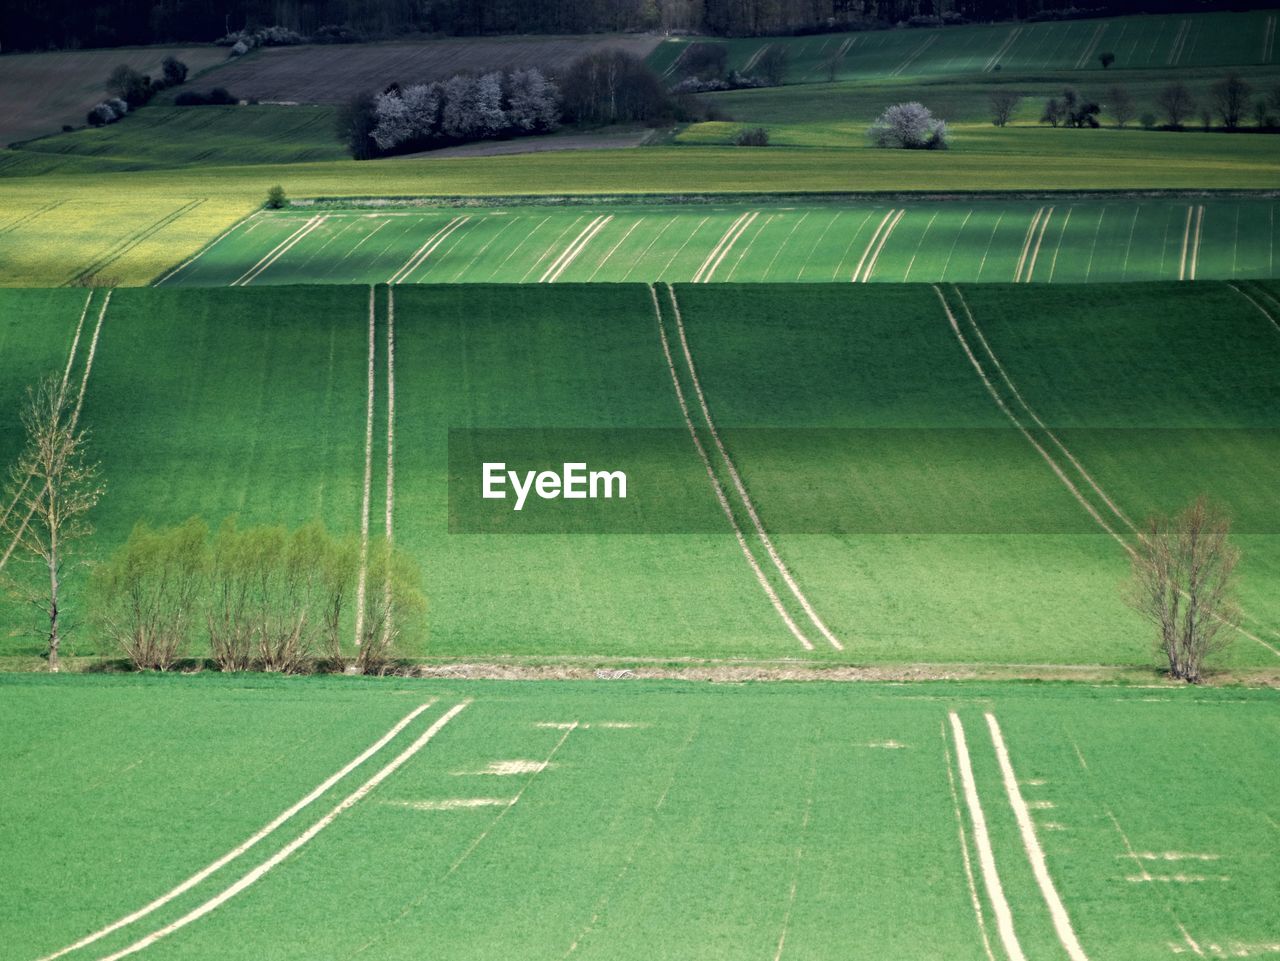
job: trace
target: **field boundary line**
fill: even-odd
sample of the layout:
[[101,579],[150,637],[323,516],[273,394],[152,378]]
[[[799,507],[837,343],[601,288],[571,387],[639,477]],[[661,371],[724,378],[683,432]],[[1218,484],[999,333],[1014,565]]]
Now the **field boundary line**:
[[553,283],[574,263],[590,243],[614,218],[614,214],[599,218],[579,236],[543,276],[542,282]]
[[214,240],[200,248],[197,252],[152,283],[151,286],[158,287],[194,263],[229,235],[259,216],[262,211],[258,210],[247,217],[238,221],[218,236]]
[[1049,910],[1058,939],[1072,961],[1088,961],[1088,957],[1079,943],[1067,911],[1048,870],[1044,852],[1039,842],[1032,817],[1020,789],[998,721],[992,713],[986,711],[985,716],[1000,767],[1008,799],[1017,820],[1026,853],[1042,895]]
[[125,948],[99,959],[99,961],[115,961],[144,949],[211,912],[250,886],[319,834],[341,814],[355,805],[421,750],[437,733],[469,704],[468,700],[457,704],[438,719],[408,747],[282,849],[258,865],[220,893],[165,927],[156,930]]
[[1022,423],[1000,396],[961,330],[954,313],[936,283],[933,287],[955,334],[966,356],[988,392],[999,408],[1035,449],[1090,516],[1128,552],[1132,553],[1132,548],[1111,527],[1066,475],[1060,466]]
[[891,235],[902,220],[907,212],[906,208],[901,208],[881,235],[879,242],[866,267],[862,282],[869,282],[879,258]]
[[837,651],[842,651],[844,647],[819,616],[783,561],[766,531],[736,468],[719,435],[702,390],[688,343],[681,312],[673,287],[667,284],[669,297],[673,308],[679,338],[692,385],[707,427],[741,501],[761,542],[774,566],[812,624]]
[[1010,961],[1026,961],[1014,927],[1012,913],[1001,883],[991,844],[985,817],[977,789],[962,723],[956,712],[950,711],[949,715],[965,799],[973,826],[975,843],[978,850],[979,862],[988,896],[991,901],[1001,941]]
[[[85,395],[102,328],[113,291],[109,289],[104,298],[98,315],[87,356],[76,404],[69,422],[70,429],[74,434],[82,409]],[[33,503],[31,507],[11,542],[0,559],[0,572],[4,569],[25,534],[38,505],[38,500],[44,497],[48,489],[47,485],[37,497],[37,503]],[[26,489],[25,483],[20,489],[9,509],[4,513],[7,518]]]
[[680,385],[668,339],[663,327],[661,310],[655,287],[650,283],[649,288],[657,321],[661,344],[676,395],[687,429],[708,476],[713,490],[740,547],[759,584],[776,612],[792,634],[806,650],[814,650],[812,642],[808,639],[782,604],[778,594],[768,580],[749,546],[733,513],[722,484],[714,471],[710,457],[697,434],[683,389]]
[[942,739],[950,793],[953,804],[962,856],[962,861],[971,903],[973,907],[985,953],[989,961],[996,961],[990,942],[983,910],[977,888],[968,847],[968,836],[965,828],[956,786],[950,747],[947,737],[945,722],[940,722],[940,732]]
[[73,951],[78,950],[148,915],[203,881],[224,866],[244,854],[320,797],[339,781],[379,751],[423,712],[435,704],[437,699],[431,698],[400,720],[368,748],[275,818],[244,842],[220,857],[160,897],[134,912],[53,953],[44,956],[38,961],[51,961]]
[[364,624],[366,603],[372,478],[372,457],[376,369],[375,364],[376,343],[375,286],[369,286],[368,324],[367,401],[366,407],[365,462],[363,481],[363,496],[360,522],[361,536],[356,602],[354,643],[357,648],[361,646]]
[[388,279],[387,284],[392,285],[398,284],[422,266],[442,243],[471,219],[469,215],[456,217],[431,237],[423,245],[409,260],[405,265]]

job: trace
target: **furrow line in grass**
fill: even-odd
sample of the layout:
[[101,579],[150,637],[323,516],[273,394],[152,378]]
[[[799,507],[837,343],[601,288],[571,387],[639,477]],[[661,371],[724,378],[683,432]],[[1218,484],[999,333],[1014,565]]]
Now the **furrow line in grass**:
[[692,283],[700,283],[706,271],[737,228],[747,217],[749,213],[742,213],[728,228],[706,258],[692,279]]
[[1014,928],[1012,913],[1004,892],[993,853],[985,816],[977,789],[962,722],[952,710],[949,714],[963,791],[973,828],[979,863],[985,887],[995,915],[997,931],[1009,961],[1027,961]]
[[904,283],[908,282],[910,274],[927,237],[934,223],[939,215],[940,211],[935,211],[928,222],[924,231],[921,235],[906,268],[903,278]]
[[415,271],[420,268],[441,245],[455,232],[471,220],[470,216],[460,216],[455,218],[424,244],[407,263],[388,280],[389,285],[401,283]]
[[278,244],[238,278],[232,282],[229,286],[243,286],[259,275],[295,243],[317,226],[322,218],[317,215],[312,217],[290,235]]
[[670,227],[676,223],[678,219],[677,217],[672,217],[663,226],[659,232],[640,254],[633,258],[629,267],[621,279],[621,282],[626,282],[639,264],[643,262],[653,248],[662,238]]
[[1091,37],[1075,63],[1075,68],[1080,69],[1084,68],[1092,58],[1095,51],[1107,27],[1107,23],[1101,23],[1095,29]]
[[1186,279],[1187,266],[1192,224],[1194,216],[1194,206],[1188,204],[1184,230],[1184,235],[1182,241],[1178,280],[1182,281]]
[[1180,26],[1178,33],[1176,34],[1167,59],[1167,65],[1172,66],[1177,64],[1181,57],[1191,25],[1190,20],[1182,20]]
[[777,593],[763,571],[746,540],[729,503],[725,490],[713,468],[711,460],[695,428],[686,398],[675,368],[673,357],[663,323],[659,300],[654,285],[650,284],[649,288],[657,322],[661,345],[681,412],[692,441],[706,472],[714,493],[740,548],[759,584],[775,611],[791,633],[806,650],[813,650],[814,646],[784,607]]
[[798,229],[809,216],[809,212],[805,212],[796,222],[784,240],[779,243],[774,254],[761,277],[761,282],[767,282],[768,277],[781,253],[792,240]]
[[742,236],[750,227],[759,216],[759,212],[755,211],[744,217],[736,231],[728,240],[714,261],[703,275],[701,282],[706,283],[710,282],[715,272]]
[[453,707],[436,721],[408,747],[319,819],[300,835],[221,892],[170,924],[156,930],[118,951],[102,957],[97,961],[115,961],[143,950],[213,911],[252,885],[323,831],[340,815],[355,805],[419,752],[447,724],[471,702],[463,701]]
[[357,582],[354,643],[357,648],[361,645],[364,627],[367,585],[372,475],[372,460],[375,384],[376,323],[375,316],[375,289],[371,284],[369,288],[368,321],[367,397],[366,410],[365,458],[360,526],[361,530],[359,564]]
[[646,217],[642,215],[623,235],[606,254],[604,258],[599,262],[587,280],[592,282],[599,272],[638,227],[645,221]]
[[509,217],[501,228],[481,247],[468,263],[464,264],[453,277],[451,282],[457,282],[477,265],[489,247],[515,223],[521,218],[515,217]]
[[1080,944],[1065,906],[1048,870],[1044,852],[1038,838],[1030,812],[1021,792],[998,721],[992,713],[986,712],[985,717],[996,753],[1008,799],[1018,824],[1026,854],[1042,896],[1049,910],[1058,940],[1072,961],[1088,961],[1088,957]]
[[870,280],[879,258],[891,235],[899,224],[904,218],[907,209],[901,208],[881,235],[879,242],[867,265],[863,280],[864,284]]
[[[1280,320],[1266,309],[1261,303],[1248,293],[1234,283],[1230,283],[1226,285],[1243,297],[1259,311],[1271,324],[1280,333]],[[1273,301],[1269,294],[1265,294],[1260,288],[1250,288],[1257,290],[1260,295],[1268,298]],[[1275,306],[1280,307],[1280,303]]]
[[1058,240],[1055,246],[1048,281],[1051,284],[1056,273],[1056,267],[1062,246],[1062,242],[1065,237],[1074,208],[1074,204],[1068,208],[1067,214],[1063,221],[1059,234]]
[[1202,239],[1203,222],[1205,211],[1204,205],[1197,205],[1196,212],[1196,220],[1193,237],[1192,249],[1189,270],[1189,279],[1193,281],[1196,279],[1198,260]]
[[798,840],[793,860],[793,870],[783,922],[773,961],[781,961],[795,903],[804,850],[804,843],[810,823],[816,777],[816,748],[812,762],[804,812],[800,827]]
[[938,34],[933,34],[922,42],[913,52],[892,71],[887,75],[894,77],[899,76],[936,42],[938,38]]
[[189,212],[205,203],[208,198],[201,198],[183,205],[153,223],[126,237],[89,265],[72,276],[71,282],[92,276],[158,232],[176,221]]
[[197,885],[265,839],[384,747],[418,716],[433,705],[437,699],[433,698],[412,711],[393,726],[368,748],[244,841],[161,896],[139,909],[63,948],[42,957],[38,961],[50,961],[94,943],[104,937],[145,917]]
[[749,517],[756,534],[774,566],[795,599],[804,611],[810,622],[835,650],[843,651],[843,645],[822,620],[782,559],[765,529],[735,465],[723,443],[709,410],[689,347],[681,312],[673,287],[668,284],[668,294],[673,309],[677,331],[688,373],[707,428],[741,502]]
[[1274,41],[1277,22],[1277,18],[1275,14],[1271,14],[1267,18],[1264,25],[1263,34],[1263,41],[1261,62],[1264,64],[1269,64],[1272,58],[1274,51]]
[[614,219],[613,214],[601,218],[584,232],[575,243],[562,256],[561,261],[558,266],[554,265],[552,269],[543,278],[543,282],[554,283],[578,258],[594,238]]
[[502,269],[511,259],[515,254],[523,249],[523,244],[551,219],[549,214],[532,227],[526,234],[490,272],[486,280],[491,281],[498,271]]
[[770,214],[759,224],[754,235],[739,252],[733,266],[725,278],[725,282],[731,282],[747,256],[770,224],[781,215],[777,214]]
[[873,233],[851,277],[851,282],[859,282],[864,266],[885,226],[896,213],[896,209],[891,209],[884,217]]
[[1004,415],[1032,445],[1090,516],[1128,552],[1132,554],[1132,549],[1122,537],[1116,533],[1064,472],[1058,464],[1018,418],[999,394],[961,329],[954,313],[938,285],[932,285],[955,335],[968,359],[987,391]]
[[247,218],[238,222],[229,228],[186,260],[155,281],[152,285],[158,287],[194,263],[233,232],[258,217],[261,211],[256,211]]
[[384,572],[384,604],[385,618],[383,630],[383,645],[390,645],[393,629],[391,558],[390,553],[393,546],[394,530],[393,525],[394,497],[395,403],[395,315],[394,286],[388,286],[387,317],[387,429],[385,531],[387,556],[385,560],[386,568]]
[[1022,27],[1014,27],[994,53],[984,65],[983,72],[992,72],[1001,59],[1013,45],[1016,40],[1022,31]]
[[968,838],[957,792],[949,742],[947,738],[945,721],[940,726],[949,786],[962,856],[962,862],[967,886],[985,953],[989,961],[996,961],[990,942],[985,918],[974,875],[969,851]]
[[745,74],[755,67],[759,61],[770,48],[772,44],[766,43],[755,50],[752,55],[744,64],[742,68],[741,73]]
[[1045,208],[1040,206],[1035,213],[1025,233],[1023,246],[1016,267],[1013,282],[1017,283],[1021,282],[1024,268],[1032,244],[1034,239],[1037,227],[1044,213]]

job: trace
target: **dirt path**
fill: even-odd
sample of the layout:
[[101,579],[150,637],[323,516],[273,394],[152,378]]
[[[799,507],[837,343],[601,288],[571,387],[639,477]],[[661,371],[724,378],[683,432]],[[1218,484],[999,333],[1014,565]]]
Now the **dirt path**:
[[985,917],[975,881],[969,849],[968,837],[960,807],[959,796],[957,791],[949,741],[947,737],[945,721],[941,725],[941,732],[950,793],[952,800],[967,887],[986,956],[989,961],[996,961],[990,942]]
[[357,648],[361,645],[364,629],[367,589],[370,519],[371,500],[373,429],[374,423],[376,332],[375,305],[375,287],[369,286],[368,323],[367,395],[366,414],[365,451],[362,504],[360,519],[361,532],[359,566],[357,582],[354,643]]

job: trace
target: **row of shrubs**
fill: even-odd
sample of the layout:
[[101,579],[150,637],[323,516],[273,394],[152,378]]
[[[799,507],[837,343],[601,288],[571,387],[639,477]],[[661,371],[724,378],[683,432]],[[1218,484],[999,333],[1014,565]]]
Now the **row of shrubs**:
[[[391,665],[401,632],[421,630],[425,608],[416,567],[404,555],[382,542],[363,549],[355,538],[336,538],[316,520],[291,531],[277,524],[241,528],[230,518],[212,536],[205,521],[194,517],[180,526],[155,528],[139,523],[123,546],[93,573],[94,608],[104,638],[138,670],[167,671],[183,661],[200,640],[205,642],[214,666],[223,671],[257,670],[292,673],[353,668],[362,673],[382,673]],[[360,644],[353,649],[344,640],[357,630]]]
[[89,125],[97,127],[117,122],[130,111],[145,104],[160,91],[184,83],[188,74],[188,66],[170,54],[162,63],[162,77],[154,79],[125,64],[118,65],[107,78],[106,89],[110,96],[97,104],[88,113],[86,119]]
[[256,29],[231,32],[215,41],[215,45],[230,47],[230,55],[234,57],[242,56],[257,47],[286,46],[305,44],[349,44],[366,42],[369,38],[363,33],[348,25],[324,24],[309,36],[290,29],[278,26],[260,27]]

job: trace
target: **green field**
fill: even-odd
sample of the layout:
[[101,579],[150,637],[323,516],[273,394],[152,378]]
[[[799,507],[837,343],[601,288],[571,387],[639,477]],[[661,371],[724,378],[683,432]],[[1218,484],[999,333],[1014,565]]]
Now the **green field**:
[[310,209],[258,213],[225,234],[193,260],[176,265],[156,279],[163,285],[206,286],[318,283],[520,283],[661,281],[678,282],[973,282],[1078,283],[1108,281],[1270,278],[1280,270],[1277,201],[1249,198],[1213,200],[1048,198],[1035,201],[960,199],[936,202],[668,206],[664,205],[407,209]]
[[[1267,957],[1275,945],[1277,783],[1272,759],[1280,744],[1280,705],[1274,692],[978,685],[846,686],[539,685],[198,678],[7,678],[0,703],[6,745],[0,775],[25,789],[0,794],[0,817],[25,827],[6,836],[0,928],[8,958],[34,961],[82,941],[161,899],[164,903],[64,957],[119,958],[132,947],[161,959],[466,958],[844,958],[983,959],[1013,943],[1029,957],[1064,957],[1066,937],[1088,958],[1162,959],[1197,948],[1207,956]],[[324,785],[421,705],[430,705],[361,765]],[[1049,901],[1062,906],[1066,928],[1053,924]],[[1033,874],[1032,851],[1044,857],[1044,874]],[[258,834],[254,845],[205,873]]]
[[[1274,44],[1276,17],[1273,11],[1262,10],[1245,13],[1146,16],[1020,24],[971,25],[945,28],[898,29],[790,38],[755,38],[720,41],[729,49],[728,66],[748,74],[765,49],[777,44],[788,55],[787,83],[805,83],[829,80],[833,69],[837,80],[1045,70],[1103,72],[1097,56],[1105,50],[1116,54],[1112,71],[1280,63]],[[654,68],[676,75],[680,57],[691,40],[671,37],[649,56]]]
[[[577,285],[379,287],[371,306],[369,287],[144,290],[94,294],[73,370],[82,377],[90,328],[103,315],[83,412],[110,487],[88,555],[104,557],[139,520],[174,524],[193,514],[295,524],[317,516],[341,534],[359,529],[370,338],[376,375],[371,521],[379,532],[389,463],[395,541],[422,565],[430,629],[406,653],[436,657],[797,658],[858,663],[1144,664],[1149,631],[1121,602],[1126,556],[985,390],[930,285],[678,285],[679,325],[665,286]],[[1280,620],[1275,482],[1280,303],[1275,285],[990,286],[943,289],[951,310],[964,316],[960,290],[1018,392],[1090,472],[1075,481],[1122,536],[1131,535],[1089,482],[1135,522],[1206,490],[1229,506],[1246,549],[1241,592],[1252,621],[1224,665],[1274,667]],[[559,463],[556,430],[591,429],[617,440],[591,447],[664,496],[641,497],[624,527],[512,527],[507,535],[450,523],[449,430],[500,428],[523,433],[522,451],[539,464]],[[12,405],[40,371],[61,368],[86,298],[83,291],[14,291],[4,294],[2,402]],[[739,545],[685,427],[673,374],[745,541]],[[67,604],[73,654],[103,653],[80,596]],[[5,653],[35,655],[41,642],[21,629],[35,623],[7,608]],[[739,492],[716,453],[716,423],[746,486]],[[0,432],[0,460],[10,460],[19,438],[14,424]],[[392,376],[396,398],[391,460],[384,434]],[[638,439],[648,429],[674,439],[656,447]],[[696,408],[698,389],[707,397],[710,424]],[[1057,469],[1075,477],[1064,453],[1054,453]]]

